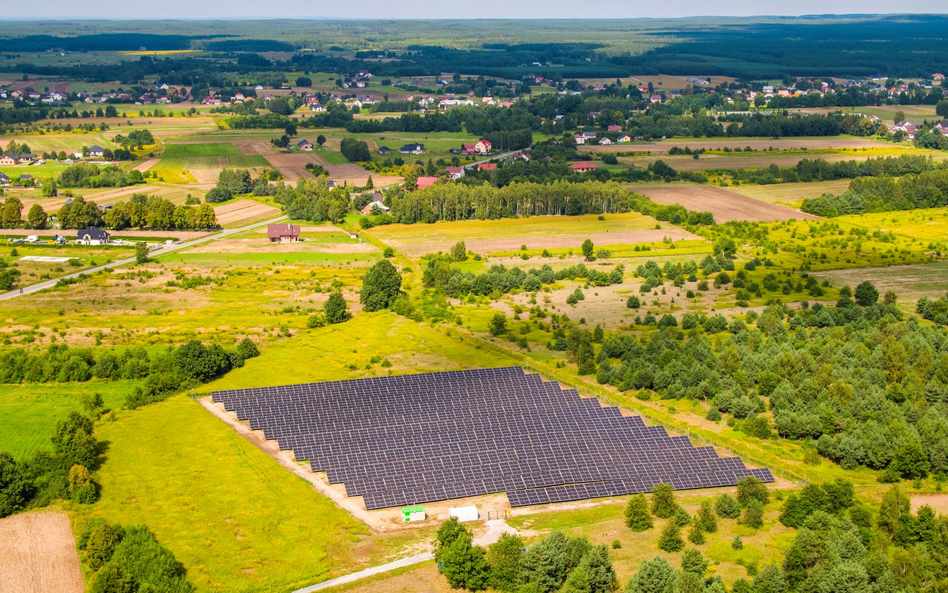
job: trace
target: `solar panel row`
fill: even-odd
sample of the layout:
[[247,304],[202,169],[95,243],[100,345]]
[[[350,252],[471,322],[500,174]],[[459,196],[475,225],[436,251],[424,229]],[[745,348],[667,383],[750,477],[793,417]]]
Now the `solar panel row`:
[[525,373],[520,367],[499,368],[387,377],[214,392],[212,398],[286,449],[291,449],[298,460],[307,460],[314,471],[325,471],[331,483],[344,483],[349,496],[363,496],[367,510],[505,492],[513,506],[646,492],[659,482],[671,483],[677,489],[732,485],[743,476],[754,475],[765,481],[774,481],[768,470],[747,470],[739,458],[719,458],[711,447],[694,447],[686,437],[669,437],[663,427],[646,427],[639,417],[624,417],[618,408],[601,406],[599,401]]

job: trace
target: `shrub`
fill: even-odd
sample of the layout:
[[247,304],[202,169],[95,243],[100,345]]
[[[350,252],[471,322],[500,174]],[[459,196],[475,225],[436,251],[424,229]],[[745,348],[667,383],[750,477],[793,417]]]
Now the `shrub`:
[[762,506],[768,503],[769,499],[769,493],[765,484],[759,479],[753,476],[747,476],[737,481],[738,494],[737,498],[741,507],[748,507],[753,500],[759,501]]
[[737,500],[729,494],[726,493],[721,495],[716,499],[715,506],[715,510],[718,516],[729,519],[735,519],[739,517],[741,512],[741,507]]
[[678,552],[684,548],[684,541],[681,536],[681,527],[674,521],[669,521],[662,532],[657,546],[663,551],[671,553]]

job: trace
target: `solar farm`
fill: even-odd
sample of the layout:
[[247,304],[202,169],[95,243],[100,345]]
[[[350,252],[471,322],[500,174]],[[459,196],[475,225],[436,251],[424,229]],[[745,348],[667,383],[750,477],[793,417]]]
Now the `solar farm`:
[[579,393],[516,367],[497,368],[372,378],[213,392],[213,400],[279,445],[281,450],[292,450],[296,460],[308,462],[313,472],[325,472],[329,483],[344,484],[347,496],[361,496],[367,511],[505,492],[512,508],[647,492],[657,483],[668,483],[678,490],[731,486],[744,476],[754,476],[767,483],[775,480],[768,469],[747,469],[739,457],[719,457],[713,447],[694,447],[687,437],[670,437],[662,426],[646,426],[639,416],[623,416],[617,407],[603,407],[596,398],[582,398]]

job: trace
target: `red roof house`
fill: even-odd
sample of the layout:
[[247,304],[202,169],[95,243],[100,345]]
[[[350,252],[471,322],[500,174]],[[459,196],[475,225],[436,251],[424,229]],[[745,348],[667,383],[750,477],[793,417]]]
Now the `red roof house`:
[[490,171],[494,170],[497,166],[497,164],[495,163],[480,163],[478,166],[478,170],[481,171]]
[[285,223],[278,224],[269,224],[267,228],[267,234],[269,242],[274,243],[282,243],[295,242],[299,241],[301,226]]
[[423,189],[430,186],[434,184],[438,181],[437,177],[422,176],[418,178],[417,183],[417,189]]
[[599,167],[596,163],[588,162],[581,162],[579,163],[575,163],[569,166],[575,172],[583,173],[595,170]]

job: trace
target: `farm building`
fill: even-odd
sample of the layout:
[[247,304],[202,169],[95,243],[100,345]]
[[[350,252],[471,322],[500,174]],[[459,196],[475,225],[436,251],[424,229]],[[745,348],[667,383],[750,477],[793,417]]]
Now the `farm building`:
[[583,162],[579,163],[575,163],[569,166],[575,172],[583,173],[595,170],[599,167],[597,164],[590,162]]
[[281,223],[279,224],[269,224],[267,228],[267,235],[270,243],[288,243],[300,241],[301,226],[287,223]]
[[109,243],[110,235],[108,232],[94,227],[90,227],[87,229],[78,231],[75,242],[78,244],[89,245],[104,245]]
[[390,209],[386,206],[379,200],[375,200],[366,205],[361,211],[361,214],[366,215],[366,216],[371,215],[376,208],[383,213],[387,213]]
[[302,151],[313,151],[314,149],[313,143],[306,139],[303,139],[297,143],[297,148]]
[[426,514],[423,506],[416,505],[414,506],[401,507],[401,511],[402,517],[404,522],[424,521],[426,518]]

